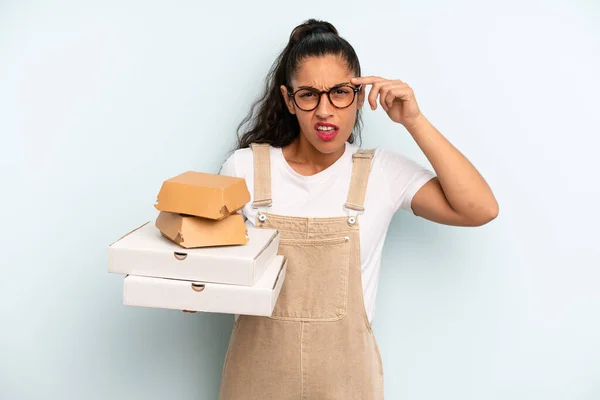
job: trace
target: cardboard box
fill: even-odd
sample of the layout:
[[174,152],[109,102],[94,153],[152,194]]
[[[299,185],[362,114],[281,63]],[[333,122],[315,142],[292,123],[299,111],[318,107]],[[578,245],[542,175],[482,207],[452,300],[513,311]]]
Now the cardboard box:
[[247,228],[244,222],[244,217],[240,214],[234,214],[221,220],[214,220],[180,214],[165,212],[160,212],[156,220],[155,225],[160,231],[163,236],[175,243],[184,248],[190,248],[207,247],[229,245],[242,245],[248,243]]
[[267,267],[278,252],[280,236],[278,231],[273,229],[261,229],[247,226],[249,242],[244,245],[185,249],[163,237],[159,229],[149,222],[143,225],[109,246],[108,259],[109,272],[142,276],[157,277],[250,286],[254,285],[262,276]]
[[250,195],[245,180],[241,178],[189,171],[164,181],[158,194],[155,208],[161,211],[191,215],[210,219],[219,220],[231,215],[242,208],[250,201]]
[[124,278],[124,304],[131,306],[222,313],[263,316],[271,316],[285,279],[287,264],[287,260],[282,256],[276,256],[271,262],[261,279],[252,287],[156,278],[129,275]]

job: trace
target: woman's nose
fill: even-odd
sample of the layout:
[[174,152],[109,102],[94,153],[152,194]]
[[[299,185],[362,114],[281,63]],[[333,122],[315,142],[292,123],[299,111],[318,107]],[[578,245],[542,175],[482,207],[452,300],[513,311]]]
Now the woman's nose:
[[317,116],[321,118],[326,118],[331,116],[333,112],[333,106],[330,101],[328,97],[327,93],[321,93],[320,97],[321,96],[318,107],[317,106],[316,112]]

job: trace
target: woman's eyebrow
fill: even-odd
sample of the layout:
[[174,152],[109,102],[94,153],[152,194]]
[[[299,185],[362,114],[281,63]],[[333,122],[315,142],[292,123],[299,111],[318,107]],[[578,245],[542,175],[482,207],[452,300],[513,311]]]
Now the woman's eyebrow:
[[[342,86],[350,84],[350,82],[341,82],[343,83],[338,83],[330,87],[329,90]],[[317,90],[317,89],[311,86],[299,86],[298,89],[308,89]]]

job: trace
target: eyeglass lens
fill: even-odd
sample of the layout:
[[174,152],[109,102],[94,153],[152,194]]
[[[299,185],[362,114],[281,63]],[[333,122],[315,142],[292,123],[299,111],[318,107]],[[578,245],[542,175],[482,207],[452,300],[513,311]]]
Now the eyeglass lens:
[[[318,105],[320,96],[318,91],[313,89],[302,89],[297,91],[294,98],[297,105],[304,110],[312,110]],[[340,108],[348,107],[354,101],[354,92],[351,87],[339,87],[332,89],[329,93],[329,97],[334,106]]]

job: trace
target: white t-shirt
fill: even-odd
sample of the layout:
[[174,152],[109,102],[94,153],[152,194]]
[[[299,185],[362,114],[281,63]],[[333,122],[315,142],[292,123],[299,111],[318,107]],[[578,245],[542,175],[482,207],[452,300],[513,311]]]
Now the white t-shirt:
[[[428,181],[435,176],[433,172],[399,154],[377,148],[375,152],[371,171],[369,176],[364,206],[365,212],[358,216],[360,226],[361,260],[362,282],[365,306],[369,320],[373,321],[383,245],[391,219],[399,208],[412,212],[411,201],[416,192]],[[303,176],[294,171],[284,158],[281,148],[270,147],[271,163],[271,189],[272,205],[267,211],[274,214],[301,217],[326,217],[347,216],[348,212],[344,207],[348,193],[352,169],[352,155],[359,149],[357,145],[346,143],[345,152],[336,162],[326,169],[312,176]],[[245,178],[252,200],[241,210],[248,222],[254,227],[258,210],[251,207],[254,200],[254,179],[253,154],[250,148],[237,150],[225,161],[219,174]]]

